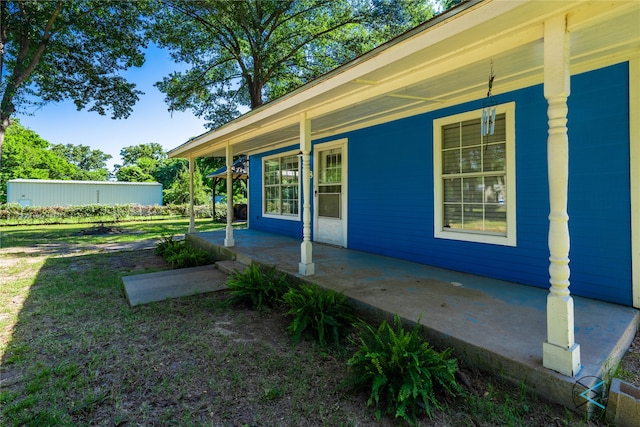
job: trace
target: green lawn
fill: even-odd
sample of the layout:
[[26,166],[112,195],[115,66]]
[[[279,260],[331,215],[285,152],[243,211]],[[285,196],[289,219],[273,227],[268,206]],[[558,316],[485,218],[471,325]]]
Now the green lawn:
[[[113,228],[115,232],[106,234],[92,234],[92,230],[102,226],[96,223],[50,225],[41,225],[29,226],[25,225],[11,226],[0,226],[0,248],[4,248],[20,246],[30,246],[46,242],[61,242],[73,244],[93,244],[127,242],[159,238],[163,236],[183,234],[189,229],[189,219],[181,218],[182,219],[153,220],[138,222],[123,222],[115,224],[109,224],[105,226]],[[224,228],[225,224],[215,223],[208,219],[196,219],[196,227],[197,231],[210,231]]]

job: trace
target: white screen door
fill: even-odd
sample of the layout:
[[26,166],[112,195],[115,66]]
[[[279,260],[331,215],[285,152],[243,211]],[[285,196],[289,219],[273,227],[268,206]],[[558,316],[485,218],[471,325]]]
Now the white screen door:
[[314,241],[347,247],[346,222],[346,164],[346,139],[342,141],[317,145],[314,152],[315,167],[314,180],[315,209],[314,214]]

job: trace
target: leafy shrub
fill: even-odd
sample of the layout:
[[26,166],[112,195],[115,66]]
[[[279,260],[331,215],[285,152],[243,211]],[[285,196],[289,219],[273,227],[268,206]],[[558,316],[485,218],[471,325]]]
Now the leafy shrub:
[[175,253],[180,244],[180,242],[174,239],[172,235],[163,235],[160,240],[157,244],[155,248],[155,252],[156,254],[164,257],[164,253],[169,252]]
[[201,249],[195,248],[191,246],[186,242],[173,240],[173,236],[163,236],[160,241],[156,246],[155,253],[161,256],[175,268],[183,268],[192,267],[210,264],[212,260],[211,254]]
[[345,331],[354,319],[351,309],[347,304],[345,295],[332,290],[328,290],[312,285],[302,285],[298,288],[291,288],[283,297],[284,302],[290,307],[288,314],[293,315],[293,320],[287,329],[292,336],[294,345],[298,343],[303,334],[309,335],[322,346],[326,346],[330,343],[338,346]]
[[177,246],[178,250],[165,252],[166,253],[170,253],[164,258],[175,268],[183,268],[200,266],[210,264],[212,260],[211,254],[201,249],[191,247],[185,242],[181,242]]
[[402,326],[399,316],[395,314],[393,328],[384,320],[377,330],[364,322],[356,324],[358,340],[353,342],[360,347],[348,361],[349,375],[343,384],[355,390],[370,389],[370,396],[367,402],[368,406],[375,405],[376,417],[380,418],[382,411],[381,406],[386,405],[385,414],[394,414],[396,418],[401,418],[414,425],[418,413],[423,410],[429,417],[433,417],[433,409],[444,409],[436,396],[436,392],[445,392],[455,396],[461,389],[454,379],[458,368],[456,359],[450,357],[451,349],[438,353],[418,336],[419,321],[410,332],[406,332]]
[[266,307],[274,308],[278,306],[281,302],[283,294],[289,289],[289,284],[287,280],[286,274],[278,273],[275,266],[265,270],[261,269],[257,264],[251,264],[246,268],[244,272],[237,272],[230,275],[227,280],[227,286],[233,301],[236,303],[243,303],[248,305],[257,310],[261,310]]

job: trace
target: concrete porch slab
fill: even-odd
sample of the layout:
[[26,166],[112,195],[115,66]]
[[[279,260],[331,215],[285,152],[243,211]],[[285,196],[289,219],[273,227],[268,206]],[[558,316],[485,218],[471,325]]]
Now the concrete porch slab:
[[307,282],[345,293],[364,315],[390,319],[396,313],[409,324],[419,321],[428,340],[439,348],[453,347],[455,356],[465,363],[496,374],[517,384],[523,384],[545,398],[579,412],[584,406],[577,407],[573,391],[576,382],[590,386],[596,383],[596,378],[606,378],[615,367],[634,338],[640,319],[639,311],[632,308],[574,296],[575,312],[575,340],[580,345],[582,370],[574,377],[568,377],[542,367],[543,342],[546,338],[546,299],[548,290],[456,272],[383,256],[318,244],[312,245],[316,275],[305,277],[299,276],[300,240],[249,229],[234,231],[235,247],[224,248],[224,231],[187,234],[187,239],[193,244],[208,250],[220,259],[242,259],[266,265],[276,265],[278,269]]
[[221,290],[226,288],[226,274],[217,269],[215,265],[163,271],[145,274],[126,276],[122,278],[128,300],[131,306],[202,293]]

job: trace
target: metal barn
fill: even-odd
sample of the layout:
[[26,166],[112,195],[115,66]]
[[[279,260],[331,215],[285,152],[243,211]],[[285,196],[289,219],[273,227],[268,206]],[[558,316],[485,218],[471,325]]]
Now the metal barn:
[[49,180],[23,179],[8,180],[7,187],[7,203],[17,203],[23,206],[61,206],[99,204],[111,205],[122,204],[157,205],[162,205],[162,184],[155,182],[127,182],[93,181]]

